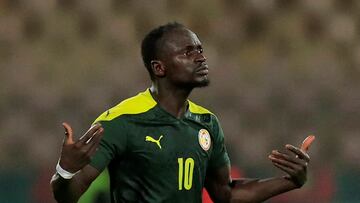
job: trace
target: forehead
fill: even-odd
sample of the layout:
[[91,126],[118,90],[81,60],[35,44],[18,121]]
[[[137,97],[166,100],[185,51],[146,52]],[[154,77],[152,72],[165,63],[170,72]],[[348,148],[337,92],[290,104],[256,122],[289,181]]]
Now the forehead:
[[167,49],[170,49],[175,51],[183,49],[187,47],[197,46],[201,46],[201,43],[199,39],[195,33],[188,29],[184,28],[177,28],[165,34],[162,41],[163,41],[162,45]]

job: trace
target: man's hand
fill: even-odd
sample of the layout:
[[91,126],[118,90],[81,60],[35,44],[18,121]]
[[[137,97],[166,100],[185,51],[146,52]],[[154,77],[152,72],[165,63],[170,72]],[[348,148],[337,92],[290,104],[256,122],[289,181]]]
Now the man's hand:
[[308,149],[315,138],[314,136],[310,136],[304,140],[303,144],[300,149],[290,144],[285,145],[285,150],[281,151],[277,150],[273,150],[269,157],[269,158],[275,166],[288,174],[286,177],[290,179],[297,187],[301,187],[306,181],[307,177],[307,168],[310,158],[307,152]]
[[91,157],[96,151],[101,139],[104,130],[101,126],[101,124],[96,124],[90,127],[90,128],[81,138],[76,141],[74,141],[73,131],[69,124],[65,123],[62,124],[65,130],[65,137],[64,139],[59,162],[60,166],[65,170],[69,172],[74,173],[80,170],[88,164],[90,163]]

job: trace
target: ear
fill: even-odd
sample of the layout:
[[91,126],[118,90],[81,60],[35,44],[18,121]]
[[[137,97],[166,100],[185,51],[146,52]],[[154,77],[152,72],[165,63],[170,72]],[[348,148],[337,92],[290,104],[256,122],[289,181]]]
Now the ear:
[[154,74],[157,77],[161,77],[159,78],[165,77],[165,67],[163,63],[161,61],[157,60],[152,60],[151,63],[152,70]]

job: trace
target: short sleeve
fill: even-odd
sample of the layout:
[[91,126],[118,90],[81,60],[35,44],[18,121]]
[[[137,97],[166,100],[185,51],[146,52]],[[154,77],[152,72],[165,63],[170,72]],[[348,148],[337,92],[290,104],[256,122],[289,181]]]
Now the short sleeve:
[[209,164],[209,168],[212,169],[216,169],[225,165],[229,165],[230,164],[230,160],[228,155],[224,141],[224,134],[222,129],[217,118],[214,115],[214,121],[213,134],[214,132],[213,141],[213,148],[210,159]]
[[104,129],[104,134],[101,140],[98,148],[96,152],[91,159],[90,165],[94,167],[100,171],[104,170],[112,160],[116,157],[121,155],[125,151],[126,147],[127,140],[126,138],[126,134],[120,122],[115,121],[118,119],[108,121],[98,121]]

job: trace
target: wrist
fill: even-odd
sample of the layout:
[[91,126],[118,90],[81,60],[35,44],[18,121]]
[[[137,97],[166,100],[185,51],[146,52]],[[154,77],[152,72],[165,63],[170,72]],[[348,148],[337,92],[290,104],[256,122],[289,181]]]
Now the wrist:
[[295,179],[289,176],[283,176],[283,178],[289,182],[290,186],[292,189],[296,189],[301,188],[303,184],[301,184]]
[[56,170],[57,174],[60,174],[58,175],[65,179],[70,179],[74,176],[79,172],[80,172],[80,170],[74,173],[72,173],[66,170],[61,167],[59,161],[56,166]]

